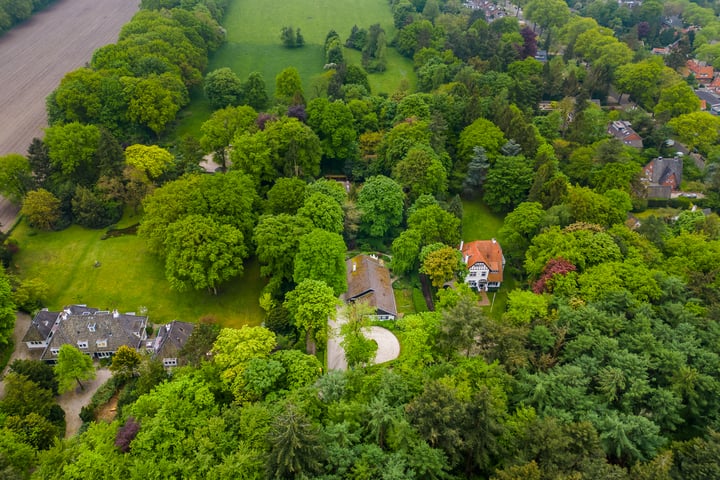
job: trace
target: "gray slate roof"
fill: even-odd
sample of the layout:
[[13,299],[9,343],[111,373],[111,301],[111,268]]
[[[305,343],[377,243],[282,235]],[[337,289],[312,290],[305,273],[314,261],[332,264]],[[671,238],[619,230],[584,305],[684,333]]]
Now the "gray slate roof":
[[147,316],[139,316],[132,313],[121,314],[116,312],[102,311],[97,309],[74,305],[65,309],[59,316],[60,321],[56,328],[48,345],[41,358],[45,360],[53,360],[57,357],[51,354],[52,349],[58,349],[65,344],[70,344],[78,348],[78,342],[87,342],[87,348],[79,348],[85,353],[93,355],[99,352],[115,352],[123,344],[135,349],[140,348],[146,336],[145,328],[148,320]]
[[391,314],[397,317],[397,309],[389,271],[382,261],[366,255],[359,255],[346,261],[346,270],[348,289],[346,297],[347,301],[363,300],[377,309],[381,313]]
[[56,320],[60,312],[50,312],[45,309],[38,312],[33,319],[29,328],[22,340],[22,342],[28,342],[35,341],[39,342],[44,341],[47,339]]
[[191,323],[174,320],[166,325],[162,325],[153,344],[153,358],[161,359],[168,358],[177,358],[180,351],[187,341],[191,334],[195,325]]

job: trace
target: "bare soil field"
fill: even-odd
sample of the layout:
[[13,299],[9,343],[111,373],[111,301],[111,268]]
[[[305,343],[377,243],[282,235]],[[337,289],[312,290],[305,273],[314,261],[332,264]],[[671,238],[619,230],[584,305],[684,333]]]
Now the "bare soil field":
[[42,129],[46,126],[45,99],[57,86],[66,73],[82,66],[89,61],[97,48],[116,41],[120,28],[129,21],[138,9],[139,0],[58,0],[48,8],[36,14],[28,21],[12,29],[0,38],[0,132],[0,155],[14,152],[24,154],[33,138],[42,135]]

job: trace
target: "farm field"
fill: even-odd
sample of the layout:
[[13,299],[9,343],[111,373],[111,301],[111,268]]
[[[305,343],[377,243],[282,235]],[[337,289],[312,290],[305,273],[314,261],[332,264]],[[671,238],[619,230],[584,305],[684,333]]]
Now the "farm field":
[[13,28],[0,38],[0,127],[0,155],[15,152],[23,154],[34,137],[42,136],[42,129],[46,126],[45,99],[57,86],[66,73],[82,66],[91,59],[93,53],[97,48],[115,41],[122,26],[129,21],[138,9],[138,0],[58,0],[24,23]]
[[[235,0],[228,9],[222,23],[227,31],[227,42],[211,56],[208,71],[228,66],[243,80],[252,72],[259,71],[265,80],[269,96],[273,97],[275,76],[284,69],[290,66],[297,68],[301,76],[306,99],[311,99],[319,95],[323,85],[324,43],[326,34],[333,28],[344,42],[354,25],[365,28],[378,22],[385,30],[389,42],[395,34],[391,12],[387,0],[300,0],[293,2],[283,2],[279,0]],[[392,93],[402,86],[414,88],[416,82],[412,61],[403,57],[394,49],[388,48],[388,70],[381,74],[370,74],[369,79],[373,93]],[[193,92],[191,104],[182,111],[176,128],[168,137],[178,138],[184,134],[193,134],[199,136],[199,127],[211,114],[210,106],[199,89]],[[299,27],[306,43],[302,48],[290,49],[281,46],[280,33],[283,26]],[[360,53],[345,48],[346,58],[353,63],[360,64]]]
[[[205,315],[213,315],[222,326],[239,328],[243,325],[259,325],[263,319],[258,299],[265,282],[259,277],[259,265],[256,260],[247,261],[244,275],[220,286],[217,297],[205,291],[195,291],[180,293],[171,290],[164,276],[164,267],[160,259],[148,251],[144,240],[134,235],[128,235],[101,240],[105,230],[91,230],[74,225],[60,232],[34,232],[23,220],[11,234],[21,245],[20,252],[14,257],[11,272],[18,274],[20,278],[41,278],[49,285],[49,292],[46,303],[50,309],[59,309],[68,304],[79,303],[106,309],[118,309],[122,311],[138,311],[145,307],[152,323],[165,323],[172,320],[195,321]],[[136,222],[128,219],[123,226]]]

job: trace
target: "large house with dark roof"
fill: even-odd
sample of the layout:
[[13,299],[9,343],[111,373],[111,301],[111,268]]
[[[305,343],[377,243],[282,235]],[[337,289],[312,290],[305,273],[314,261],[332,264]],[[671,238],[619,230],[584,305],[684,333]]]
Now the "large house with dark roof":
[[643,142],[641,137],[633,130],[630,121],[617,120],[610,123],[607,132],[626,145],[635,148],[643,149]]
[[468,268],[468,273],[464,280],[470,287],[480,291],[496,290],[500,288],[503,280],[503,273],[505,265],[505,259],[500,244],[494,239],[490,240],[478,240],[465,243],[461,241],[460,248],[464,261]]
[[670,199],[673,191],[679,190],[682,181],[683,161],[680,157],[667,158],[659,157],[652,160],[643,168],[644,180],[647,190],[648,198],[653,199]]
[[359,255],[346,261],[346,270],[348,289],[346,296],[347,302],[364,301],[376,309],[376,318],[380,320],[391,320],[397,318],[397,308],[389,271],[382,260],[374,256],[366,255]]
[[43,349],[40,359],[49,363],[55,363],[61,346],[67,344],[74,346],[87,355],[98,359],[111,357],[122,344],[137,350],[141,348],[146,338],[147,316],[137,315],[133,312],[123,314],[116,311],[101,310],[83,305],[70,305],[60,312],[41,311],[36,315],[23,339],[29,349]]
[[166,368],[174,367],[179,365],[179,353],[191,335],[195,325],[191,323],[175,320],[160,327],[155,340],[147,340],[147,351],[151,354],[154,359],[161,360]]

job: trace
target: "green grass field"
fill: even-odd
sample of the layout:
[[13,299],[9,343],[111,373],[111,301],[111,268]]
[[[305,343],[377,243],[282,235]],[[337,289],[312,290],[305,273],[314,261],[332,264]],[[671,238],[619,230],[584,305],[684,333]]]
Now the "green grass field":
[[[274,79],[279,72],[290,66],[297,68],[301,76],[306,99],[311,99],[320,95],[323,89],[324,41],[328,32],[333,28],[344,42],[354,25],[365,28],[379,22],[386,32],[386,38],[390,41],[395,35],[391,10],[386,0],[297,0],[293,2],[283,2],[279,0],[235,0],[228,8],[223,23],[227,31],[227,42],[211,56],[207,72],[222,67],[229,67],[244,80],[250,72],[257,71],[263,75],[271,99],[274,92]],[[373,93],[393,93],[403,86],[414,89],[416,82],[412,61],[403,57],[392,48],[387,48],[388,70],[381,74],[370,74],[369,79]],[[192,94],[191,104],[180,112],[176,126],[168,135],[168,139],[176,139],[185,134],[199,135],[199,127],[213,111],[199,88]],[[281,45],[280,33],[283,26],[300,28],[306,43],[302,48],[288,49]],[[360,64],[360,52],[344,49],[349,62]]]
[[[104,309],[118,309],[122,311],[137,311],[146,306],[151,323],[165,323],[173,320],[194,321],[205,315],[213,315],[222,326],[237,327],[244,325],[259,325],[263,319],[258,299],[265,282],[259,277],[259,264],[254,260],[247,262],[244,276],[222,285],[216,297],[202,290],[180,293],[170,290],[161,261],[147,250],[144,239],[129,235],[101,240],[104,230],[90,230],[75,225],[59,232],[35,232],[23,221],[13,231],[12,237],[19,242],[20,251],[13,259],[13,272],[21,278],[41,278],[49,285],[49,293],[46,304],[51,309],[58,309],[68,304],[79,303]],[[136,222],[125,218],[122,227]],[[101,266],[94,267],[96,260]]]
[[481,200],[463,200],[462,238],[464,241],[483,240],[487,240],[498,237],[499,231],[503,223],[503,216],[493,213]]

